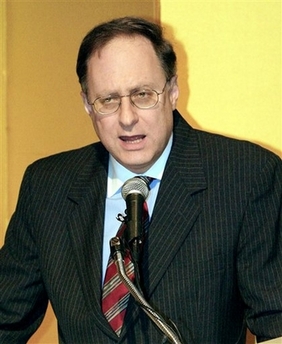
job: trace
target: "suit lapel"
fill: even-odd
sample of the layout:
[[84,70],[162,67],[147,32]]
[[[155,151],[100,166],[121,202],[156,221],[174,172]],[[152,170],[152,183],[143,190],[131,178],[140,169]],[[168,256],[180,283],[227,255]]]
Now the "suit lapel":
[[69,219],[68,228],[75,256],[76,266],[80,279],[87,307],[96,319],[95,323],[105,332],[110,336],[115,337],[101,311],[101,269],[103,232],[104,222],[104,213],[107,182],[107,173],[108,155],[106,151],[102,149],[98,154],[98,158],[94,156],[89,157],[79,174],[77,179],[73,184],[69,193],[69,199],[73,204],[73,211]]
[[177,253],[183,242],[188,236],[195,222],[201,211],[201,207],[197,204],[196,199],[200,192],[206,189],[206,183],[200,157],[198,144],[195,133],[187,124],[176,113],[176,118],[173,147],[163,176],[152,219],[149,231],[148,240],[148,244],[144,253],[144,283],[150,295],[166,271],[170,263]]

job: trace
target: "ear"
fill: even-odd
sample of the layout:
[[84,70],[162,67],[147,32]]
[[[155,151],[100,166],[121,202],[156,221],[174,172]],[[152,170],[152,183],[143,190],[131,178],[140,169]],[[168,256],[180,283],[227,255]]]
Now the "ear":
[[88,114],[89,115],[93,113],[93,109],[91,105],[88,103],[87,96],[82,90],[80,94],[81,95],[83,102],[85,110]]
[[170,81],[170,95],[169,93],[170,100],[172,107],[173,111],[174,109],[175,111],[177,102],[179,95],[179,90],[177,81],[178,77],[176,74]]

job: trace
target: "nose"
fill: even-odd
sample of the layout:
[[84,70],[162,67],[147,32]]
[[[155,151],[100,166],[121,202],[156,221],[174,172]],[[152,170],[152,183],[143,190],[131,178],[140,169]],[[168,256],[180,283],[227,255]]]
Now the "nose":
[[121,102],[119,112],[119,121],[122,126],[127,127],[131,127],[136,123],[138,122],[138,115],[136,111],[136,107],[131,103],[129,96],[124,96],[122,97],[121,98]]

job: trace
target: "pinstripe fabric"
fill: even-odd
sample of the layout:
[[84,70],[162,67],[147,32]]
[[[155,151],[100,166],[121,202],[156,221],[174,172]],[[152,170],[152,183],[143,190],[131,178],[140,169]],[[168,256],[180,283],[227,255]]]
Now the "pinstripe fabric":
[[[145,294],[149,302],[175,322],[187,343],[208,344],[244,344],[245,323],[261,339],[282,336],[282,235],[281,222],[282,184],[282,164],[279,158],[255,145],[193,130],[175,113],[174,143],[162,180],[145,244],[141,271]],[[0,253],[0,342],[4,344],[25,342],[41,321],[49,297],[58,320],[60,343],[147,344],[162,343],[163,337],[134,302],[129,302],[122,334],[118,341],[101,312],[101,260],[102,232],[106,191],[107,155],[100,143],[82,149],[57,155],[37,162],[28,168],[23,182],[18,205],[7,232],[6,243]]]

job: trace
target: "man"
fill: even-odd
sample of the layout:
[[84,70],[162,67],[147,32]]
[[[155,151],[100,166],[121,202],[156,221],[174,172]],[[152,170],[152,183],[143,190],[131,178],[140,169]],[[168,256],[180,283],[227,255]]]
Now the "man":
[[258,146],[195,130],[186,123],[176,109],[178,94],[175,54],[170,44],[164,39],[158,26],[139,18],[121,18],[100,25],[89,32],[83,41],[78,55],[77,72],[82,88],[83,102],[101,142],[73,151],[62,153],[36,162],[27,169],[22,185],[18,204],[8,229],[5,244],[0,252],[0,343],[24,343],[40,325],[49,299],[57,317],[60,343],[166,343],[165,337],[131,296],[128,303],[121,333],[115,333],[102,311],[102,290],[110,253],[109,239],[115,236],[119,225],[116,215],[125,211],[125,203],[121,195],[121,187],[126,180],[141,175],[152,177],[151,190],[147,201],[151,220],[143,249],[140,269],[144,297],[153,308],[175,323],[182,337],[182,343],[213,344],[245,343],[246,326],[262,341],[282,336],[282,243],[281,234],[282,164],[278,157]]

